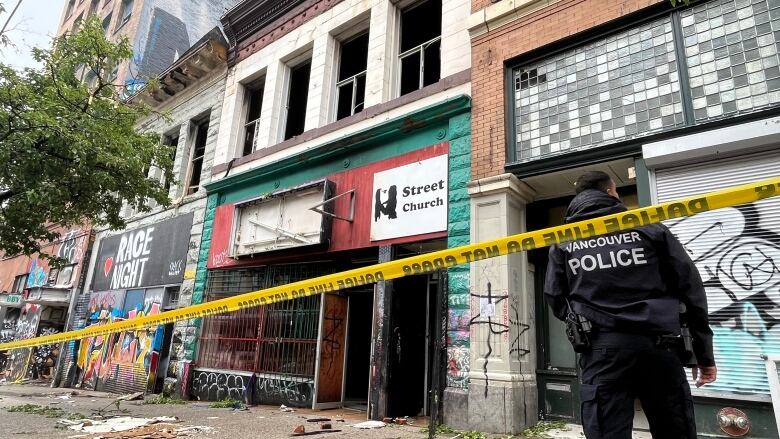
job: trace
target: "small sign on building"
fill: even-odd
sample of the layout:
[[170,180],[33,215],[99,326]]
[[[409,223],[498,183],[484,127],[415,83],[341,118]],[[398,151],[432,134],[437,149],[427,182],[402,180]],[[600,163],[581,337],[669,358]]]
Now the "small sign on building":
[[448,193],[448,155],[442,155],[436,157],[380,172],[374,174],[372,218],[370,233],[371,241],[376,241],[443,231],[447,231]]

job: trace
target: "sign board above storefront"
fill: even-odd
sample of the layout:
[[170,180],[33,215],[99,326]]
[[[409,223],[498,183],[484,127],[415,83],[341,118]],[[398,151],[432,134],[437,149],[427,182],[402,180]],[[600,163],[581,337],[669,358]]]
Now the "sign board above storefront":
[[183,278],[193,217],[193,213],[189,213],[144,227],[124,232],[122,234],[101,240],[92,286],[93,291],[101,291],[181,283]]
[[17,307],[21,306],[22,300],[22,296],[18,294],[0,294],[0,305],[7,306],[13,306]]
[[380,172],[374,174],[373,192],[374,197],[372,210],[370,236],[373,241],[438,232],[447,230],[448,194],[448,155],[439,156]]
[[237,257],[278,250],[317,245],[325,243],[329,237],[331,220],[329,215],[311,211],[312,206],[329,213],[330,203],[321,204],[332,196],[334,184],[326,180],[321,180],[287,190],[276,192],[264,197],[239,204],[236,208],[231,257]]

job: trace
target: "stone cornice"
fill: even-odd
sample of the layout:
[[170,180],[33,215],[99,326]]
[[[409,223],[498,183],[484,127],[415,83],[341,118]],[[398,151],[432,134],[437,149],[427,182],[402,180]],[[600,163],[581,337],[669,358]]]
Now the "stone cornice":
[[505,173],[472,181],[468,183],[468,192],[471,197],[478,197],[508,192],[522,202],[527,204],[533,201],[536,195],[535,190],[525,183],[517,178],[514,174],[509,173]]
[[467,27],[472,39],[476,38],[488,32],[557,2],[561,0],[504,0],[482,9],[472,14],[467,21]]

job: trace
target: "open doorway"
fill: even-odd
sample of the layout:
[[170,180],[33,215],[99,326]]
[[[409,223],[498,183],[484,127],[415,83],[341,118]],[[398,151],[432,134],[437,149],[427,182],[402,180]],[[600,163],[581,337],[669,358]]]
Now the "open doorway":
[[353,289],[347,290],[348,298],[348,317],[346,362],[345,369],[345,378],[343,396],[343,407],[367,412],[368,407],[371,343],[374,291],[373,287],[365,289]]
[[389,345],[388,416],[393,417],[428,415],[429,409],[427,402],[431,384],[432,348],[432,325],[434,321],[435,297],[438,291],[436,279],[430,275],[418,275],[395,280],[393,287],[391,339]]
[[[576,355],[565,335],[565,325],[554,317],[543,296],[544,280],[548,262],[548,248],[528,251],[528,261],[533,266],[536,303],[537,341],[541,348],[537,363],[537,377],[539,412],[541,420],[563,420],[569,422],[580,423],[579,369]],[[622,202],[630,209],[638,206],[637,187],[633,178],[629,178],[628,168],[633,165],[633,160],[624,159],[601,164],[542,175],[524,180],[543,198],[527,205],[526,222],[528,230],[537,230],[563,224],[568,205],[574,196],[574,182],[585,170],[601,170],[610,174],[617,185]]]

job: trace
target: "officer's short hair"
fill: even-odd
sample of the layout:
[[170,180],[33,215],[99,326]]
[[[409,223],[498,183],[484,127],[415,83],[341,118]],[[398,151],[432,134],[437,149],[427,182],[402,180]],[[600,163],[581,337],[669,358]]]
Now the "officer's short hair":
[[600,171],[588,171],[581,175],[577,180],[575,190],[577,194],[589,189],[595,189],[606,193],[609,188],[612,181],[611,177],[607,173]]

